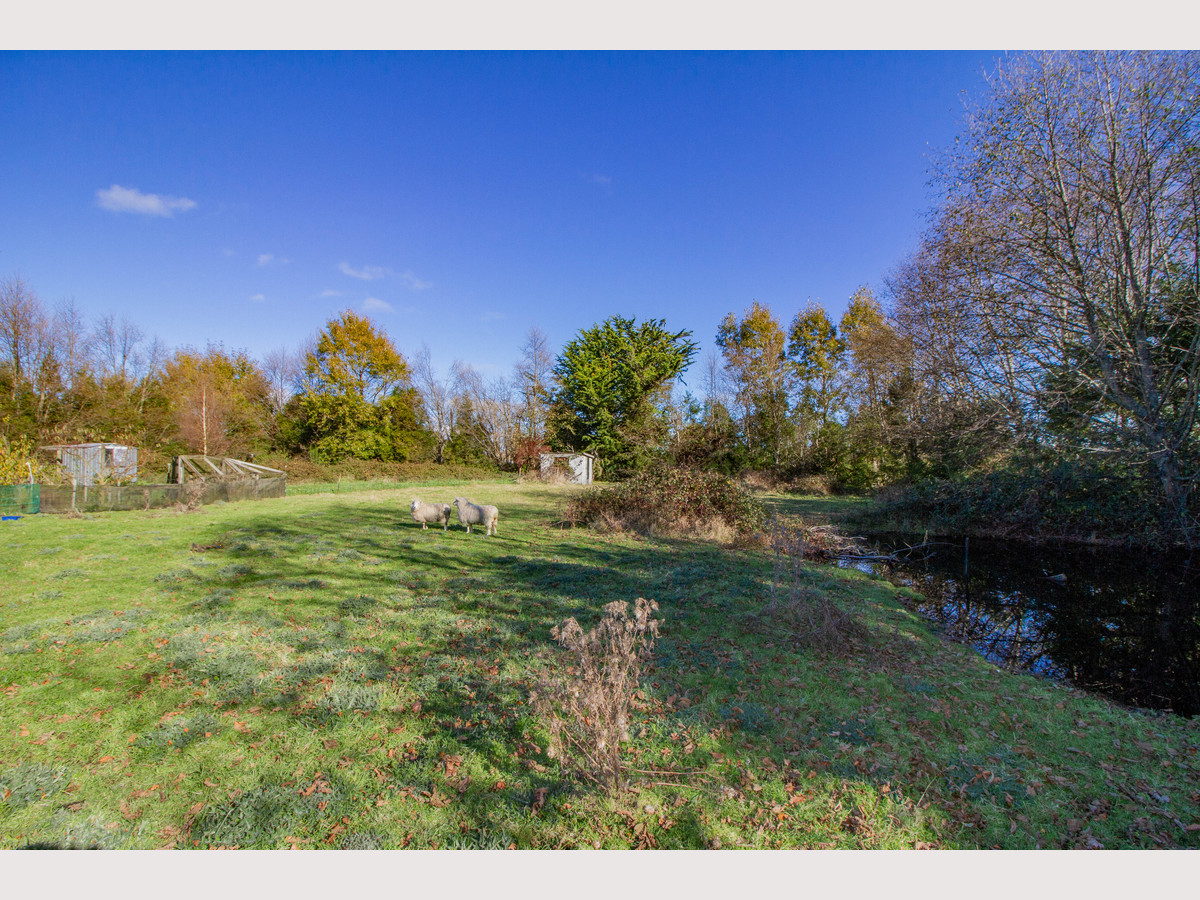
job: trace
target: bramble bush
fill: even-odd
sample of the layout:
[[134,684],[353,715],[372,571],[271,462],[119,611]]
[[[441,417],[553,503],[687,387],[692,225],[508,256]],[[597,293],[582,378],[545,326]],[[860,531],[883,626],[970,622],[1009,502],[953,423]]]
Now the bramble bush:
[[723,474],[695,469],[660,467],[639,474],[615,485],[591,489],[574,498],[566,507],[566,518],[596,527],[659,535],[696,534],[729,540],[738,533],[748,532],[759,526],[764,517],[763,509],[745,486]]
[[962,479],[937,479],[880,491],[873,506],[855,519],[862,528],[1010,538],[1076,540],[1097,543],[1151,546],[1171,543],[1170,525],[1163,518],[1156,485],[1143,473],[1109,463],[1084,459],[1040,459],[1031,457],[1014,461],[1003,468]]

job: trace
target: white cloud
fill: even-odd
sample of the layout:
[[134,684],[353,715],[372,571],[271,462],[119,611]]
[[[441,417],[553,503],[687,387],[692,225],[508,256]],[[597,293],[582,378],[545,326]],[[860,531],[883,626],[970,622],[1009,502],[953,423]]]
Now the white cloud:
[[613,179],[609,176],[597,173],[594,173],[590,179],[593,183],[605,186],[610,186]]
[[341,262],[338,267],[341,272],[351,277],[369,281],[383,278],[392,273],[386,268],[375,266],[365,266],[360,269],[355,269],[345,262]]
[[323,298],[338,297],[343,296],[343,292],[332,289],[327,289],[318,295],[319,298]]
[[480,317],[480,321],[485,322],[500,320],[505,318],[504,313],[493,311],[484,314]]
[[145,194],[135,188],[128,188],[114,184],[109,188],[96,191],[96,204],[104,209],[115,212],[128,212],[152,216],[171,217],[177,212],[185,212],[194,208],[197,204],[190,199],[158,194]]
[[404,271],[402,277],[411,290],[417,291],[426,289],[432,286],[432,282],[426,281],[419,278],[410,271]]
[[398,276],[411,290],[418,291],[432,287],[432,282],[420,278],[409,269],[399,274],[390,268],[379,266],[365,266],[356,269],[345,262],[341,262],[338,267],[343,274],[355,278],[368,281]]
[[380,299],[372,297],[369,297],[364,300],[363,306],[364,310],[369,311],[390,312],[394,311],[393,307],[388,303]]
[[250,301],[259,303],[267,301],[266,300],[265,294],[259,293],[250,297]]
[[277,257],[273,254],[269,253],[259,254],[257,261],[257,265],[261,267],[269,265],[273,263],[283,264],[287,264],[292,261],[287,258]]

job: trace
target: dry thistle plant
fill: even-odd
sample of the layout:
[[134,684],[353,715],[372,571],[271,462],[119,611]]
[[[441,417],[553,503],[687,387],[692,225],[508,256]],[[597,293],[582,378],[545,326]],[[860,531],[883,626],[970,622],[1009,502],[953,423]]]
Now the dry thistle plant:
[[586,633],[573,617],[553,629],[551,634],[562,647],[574,654],[575,661],[557,681],[544,681],[533,697],[537,709],[546,717],[550,733],[550,754],[559,758],[565,766],[613,791],[623,786],[624,765],[620,751],[620,742],[629,740],[629,715],[634,703],[643,664],[650,659],[659,624],[653,616],[658,607],[655,601],[639,598],[634,602],[632,617],[624,600],[606,604],[602,620]]

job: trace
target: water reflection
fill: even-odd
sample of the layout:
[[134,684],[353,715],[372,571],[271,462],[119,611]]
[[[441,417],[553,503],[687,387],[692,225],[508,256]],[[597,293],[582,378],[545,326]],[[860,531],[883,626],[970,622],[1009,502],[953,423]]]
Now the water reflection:
[[[1167,710],[1188,716],[1200,714],[1200,666],[1197,661],[1200,644],[1200,575],[1195,564],[1182,556],[1135,554],[1105,550],[1053,550],[973,540],[966,555],[962,546],[939,546],[928,560],[889,568],[879,563],[852,563],[868,571],[879,571],[921,593],[926,599],[913,606],[936,622],[953,638],[971,645],[997,664],[1065,681],[1129,704]],[[885,551],[915,543],[911,535],[881,535],[874,538]]]

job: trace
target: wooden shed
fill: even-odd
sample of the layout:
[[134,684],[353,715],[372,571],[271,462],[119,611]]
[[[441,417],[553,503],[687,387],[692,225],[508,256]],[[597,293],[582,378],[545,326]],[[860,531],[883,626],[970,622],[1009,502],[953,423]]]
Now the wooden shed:
[[596,458],[594,454],[583,452],[547,452],[540,454],[540,472],[544,478],[553,468],[559,468],[563,470],[569,482],[585,485],[589,485],[593,483]]

